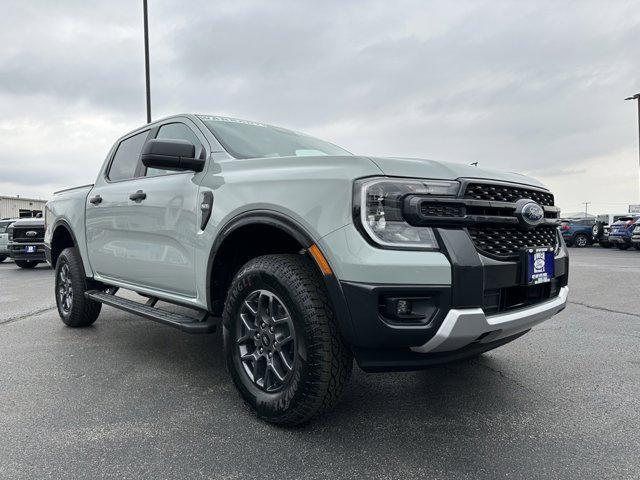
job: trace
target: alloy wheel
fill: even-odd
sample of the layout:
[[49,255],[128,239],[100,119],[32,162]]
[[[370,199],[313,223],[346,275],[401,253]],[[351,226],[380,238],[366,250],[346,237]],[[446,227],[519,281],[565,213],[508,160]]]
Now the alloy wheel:
[[258,290],[251,293],[245,298],[239,313],[239,318],[236,324],[236,341],[240,360],[245,373],[251,382],[260,389],[269,393],[274,393],[283,388],[292,373],[296,356],[297,345],[292,317],[281,299],[275,294],[267,290]]
[[73,303],[73,294],[71,273],[68,264],[64,263],[61,267],[58,273],[57,284],[58,303],[65,314],[68,314],[71,310]]

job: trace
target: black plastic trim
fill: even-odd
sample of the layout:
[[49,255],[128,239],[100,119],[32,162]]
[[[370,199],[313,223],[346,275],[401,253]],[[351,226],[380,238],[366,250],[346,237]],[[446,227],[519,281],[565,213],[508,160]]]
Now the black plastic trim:
[[463,229],[451,229],[439,228],[435,230],[442,251],[449,260],[451,264],[452,308],[462,308],[479,307],[483,304],[484,288],[484,270],[482,260],[467,231]]
[[[208,257],[206,283],[207,307],[209,311],[213,312],[212,291],[212,275],[217,253],[226,238],[237,229],[247,225],[256,224],[261,224],[273,226],[282,230],[289,234],[306,249],[315,243],[313,237],[297,222],[284,214],[270,210],[253,210],[241,214],[229,220],[216,236]],[[334,275],[323,275],[324,283],[341,331],[345,338],[354,338],[353,331],[353,325],[347,304],[340,283]]]
[[473,343],[466,347],[451,352],[433,353],[424,354],[415,352],[407,348],[403,349],[375,349],[353,348],[355,358],[360,368],[366,372],[377,372],[410,371],[419,370],[443,364],[467,359],[496,348],[515,340],[530,331],[526,330],[515,335],[487,343]]
[[[426,343],[437,331],[450,308],[451,300],[451,287],[444,285],[427,286],[423,285],[402,285],[380,284],[340,281],[350,313],[354,331],[352,336],[346,339],[351,345],[370,348],[383,348],[417,346]],[[416,323],[402,324],[395,322],[380,312],[379,299],[385,296],[410,297],[422,297],[431,298],[435,311],[429,319],[421,324]]]
[[[64,219],[57,219],[54,223],[51,229],[51,237],[52,241],[55,232],[57,228],[61,227],[65,228],[71,237],[72,240],[75,247],[78,248],[78,243],[72,228],[68,222]],[[51,266],[55,268],[55,266],[49,259],[47,260],[51,265]],[[53,248],[53,245],[50,245],[50,248]],[[45,248],[47,247],[45,242]]]

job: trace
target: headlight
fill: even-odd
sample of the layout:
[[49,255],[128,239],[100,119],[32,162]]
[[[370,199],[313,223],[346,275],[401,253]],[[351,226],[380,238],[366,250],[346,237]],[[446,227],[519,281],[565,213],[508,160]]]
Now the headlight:
[[386,178],[368,178],[356,181],[354,185],[354,219],[367,236],[377,245],[389,248],[404,249],[437,249],[438,245],[432,228],[409,225],[405,220],[402,213],[403,200],[406,195],[411,194],[439,196],[455,196],[458,192],[460,184],[454,181],[397,179],[384,177]]
[[9,226],[7,230],[8,236],[8,241],[12,241],[13,239],[13,227],[11,226]]

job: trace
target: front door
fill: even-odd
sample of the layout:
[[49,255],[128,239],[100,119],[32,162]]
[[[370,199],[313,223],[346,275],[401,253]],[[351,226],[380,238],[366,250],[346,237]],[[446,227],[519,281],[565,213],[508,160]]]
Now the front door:
[[[196,296],[195,277],[195,240],[198,229],[198,187],[203,173],[185,172],[168,172],[151,169],[147,172],[139,161],[140,152],[145,141],[149,138],[175,138],[188,140],[195,144],[197,154],[206,155],[202,142],[191,129],[183,123],[174,122],[149,131],[142,142],[135,140],[135,147],[124,144],[136,136],[123,140],[117,149],[104,181],[96,184],[88,199],[89,203],[98,196],[102,199],[96,204],[87,203],[87,239],[91,264],[98,275],[105,278],[189,297]],[[119,178],[119,164],[134,161],[117,154],[122,148],[124,153],[135,157],[136,166],[133,170],[133,178],[112,180],[114,170]],[[132,169],[126,168],[127,175],[131,175]]]

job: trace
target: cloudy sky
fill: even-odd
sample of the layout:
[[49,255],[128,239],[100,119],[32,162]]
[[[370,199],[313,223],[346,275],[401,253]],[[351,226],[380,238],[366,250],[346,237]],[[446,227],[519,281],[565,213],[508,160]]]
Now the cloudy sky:
[[[581,210],[581,202],[591,201],[590,212],[626,211],[627,203],[639,203],[637,107],[623,98],[640,90],[640,1],[527,1],[302,1],[207,1],[149,0],[153,118],[181,112],[212,113],[262,121],[312,133],[360,154],[410,156],[469,163],[532,174],[552,188],[564,212]],[[142,16],[141,1],[0,1],[0,194],[48,198],[55,189],[92,182],[113,140],[145,122]]]

